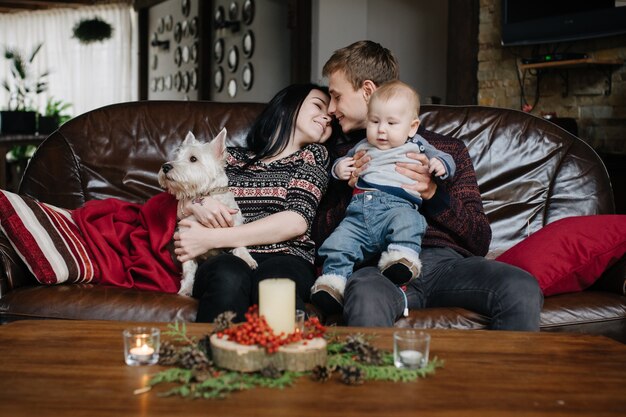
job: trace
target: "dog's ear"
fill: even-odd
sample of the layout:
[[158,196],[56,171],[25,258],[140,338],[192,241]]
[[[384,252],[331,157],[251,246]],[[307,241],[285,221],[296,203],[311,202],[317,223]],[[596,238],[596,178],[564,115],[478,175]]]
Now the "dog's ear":
[[224,127],[220,132],[210,143],[213,153],[217,159],[223,160],[225,156],[225,149],[226,145],[227,131]]
[[182,144],[184,146],[193,144],[197,141],[194,135],[191,131],[189,131],[186,136]]

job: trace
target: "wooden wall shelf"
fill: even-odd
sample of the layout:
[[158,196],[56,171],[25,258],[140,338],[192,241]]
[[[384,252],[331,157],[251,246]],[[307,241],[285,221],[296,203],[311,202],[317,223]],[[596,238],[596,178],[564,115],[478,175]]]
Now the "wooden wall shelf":
[[602,59],[590,58],[544,62],[539,63],[525,64],[520,65],[520,70],[525,71],[536,70],[538,75],[545,71],[558,71],[564,81],[565,85],[564,97],[568,95],[569,89],[569,76],[567,70],[577,68],[594,68],[603,72],[606,78],[606,88],[603,95],[610,95],[612,88],[612,74],[615,69],[623,65],[625,61],[618,59]]

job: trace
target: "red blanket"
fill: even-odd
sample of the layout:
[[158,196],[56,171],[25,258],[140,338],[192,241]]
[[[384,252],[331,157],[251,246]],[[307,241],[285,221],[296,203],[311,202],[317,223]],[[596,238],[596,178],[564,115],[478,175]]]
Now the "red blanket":
[[143,204],[128,203],[117,199],[93,200],[88,202],[82,207],[73,211],[72,216],[82,233],[101,272],[101,278],[97,283],[129,288],[176,293],[180,287],[181,271],[180,264],[174,261],[168,248],[176,226],[176,199],[168,193],[160,193]]

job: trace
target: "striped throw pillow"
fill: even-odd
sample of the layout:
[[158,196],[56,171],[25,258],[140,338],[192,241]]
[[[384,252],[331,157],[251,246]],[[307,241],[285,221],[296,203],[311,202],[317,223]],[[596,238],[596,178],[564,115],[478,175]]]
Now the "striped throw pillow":
[[0,189],[0,227],[9,239],[10,243],[38,281],[43,284],[51,284],[89,282],[99,279],[99,270],[94,262],[79,230],[72,219],[70,210],[60,208],[39,202],[27,196],[22,196]]

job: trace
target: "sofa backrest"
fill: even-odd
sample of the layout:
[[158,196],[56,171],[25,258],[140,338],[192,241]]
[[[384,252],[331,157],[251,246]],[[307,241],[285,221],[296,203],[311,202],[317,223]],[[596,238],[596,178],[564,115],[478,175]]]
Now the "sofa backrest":
[[[475,167],[484,205],[493,229],[492,250],[504,250],[551,221],[568,216],[613,213],[614,207],[611,185],[604,165],[594,151],[584,142],[548,121],[514,110],[473,106],[431,106],[422,107],[422,123],[428,129],[463,140],[467,145]],[[61,207],[77,208],[89,200],[115,197],[135,202],[143,202],[161,190],[157,181],[157,174],[161,164],[169,159],[188,131],[192,131],[199,140],[209,140],[226,126],[231,143],[243,143],[248,128],[265,104],[168,101],[145,101],[111,105],[88,112],[67,122],[43,142],[30,162],[20,186],[20,192]]]

